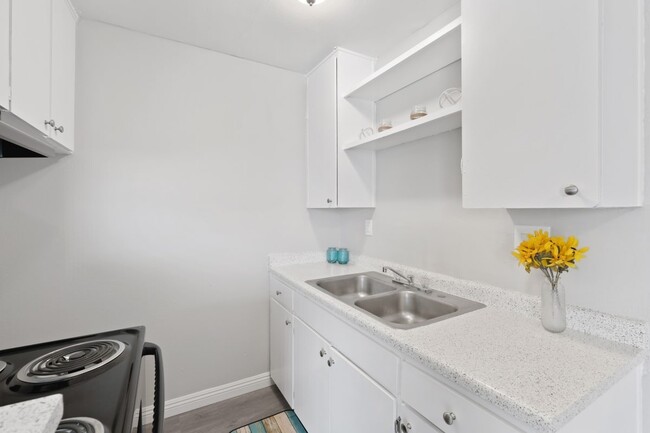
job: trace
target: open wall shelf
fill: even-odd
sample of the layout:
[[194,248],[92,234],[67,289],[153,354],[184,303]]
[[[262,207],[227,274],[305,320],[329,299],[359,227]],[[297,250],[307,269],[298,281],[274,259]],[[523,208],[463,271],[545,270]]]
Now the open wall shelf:
[[444,108],[431,113],[419,119],[410,121],[392,128],[388,130],[345,145],[344,150],[360,149],[367,150],[381,150],[417,140],[427,137],[436,135],[462,127],[462,107],[460,103],[451,107]]
[[423,78],[436,72],[461,59],[461,28],[462,18],[459,17],[426,39],[378,70],[360,83],[344,97],[362,99],[376,102],[410,85]]

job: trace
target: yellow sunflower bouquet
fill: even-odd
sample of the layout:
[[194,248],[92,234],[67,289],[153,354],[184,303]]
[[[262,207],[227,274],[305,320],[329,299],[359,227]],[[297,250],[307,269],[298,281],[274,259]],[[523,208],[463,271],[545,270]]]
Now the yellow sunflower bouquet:
[[542,271],[550,283],[552,289],[556,289],[560,278],[561,274],[572,268],[576,268],[576,263],[585,257],[585,253],[590,249],[587,247],[579,248],[579,242],[576,237],[570,236],[566,239],[560,236],[550,237],[547,231],[537,230],[533,234],[529,234],[526,240],[522,241],[513,253],[514,257],[518,259],[520,265],[524,266],[525,269],[529,274],[531,269],[538,269]]

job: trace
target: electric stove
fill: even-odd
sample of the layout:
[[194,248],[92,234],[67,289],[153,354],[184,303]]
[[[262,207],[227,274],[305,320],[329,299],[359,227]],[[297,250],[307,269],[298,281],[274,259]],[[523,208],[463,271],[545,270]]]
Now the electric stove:
[[156,381],[154,393],[154,433],[162,433],[162,409],[163,393],[162,360],[159,347],[144,341],[145,327],[130,328],[11,349],[0,351],[0,406],[20,402],[53,394],[62,394],[64,403],[64,417],[57,432],[62,433],[128,433],[132,431],[142,357],[150,354],[156,357]]

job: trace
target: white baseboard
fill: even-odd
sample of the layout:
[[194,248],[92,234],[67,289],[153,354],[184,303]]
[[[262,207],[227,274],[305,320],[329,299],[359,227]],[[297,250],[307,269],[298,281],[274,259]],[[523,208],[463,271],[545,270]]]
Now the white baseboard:
[[[273,383],[268,372],[219,386],[207,389],[165,401],[165,418],[171,417],[177,415],[222,401],[264,388],[272,385]],[[148,424],[152,422],[153,418],[153,406],[148,406],[143,409],[143,420],[144,424]]]

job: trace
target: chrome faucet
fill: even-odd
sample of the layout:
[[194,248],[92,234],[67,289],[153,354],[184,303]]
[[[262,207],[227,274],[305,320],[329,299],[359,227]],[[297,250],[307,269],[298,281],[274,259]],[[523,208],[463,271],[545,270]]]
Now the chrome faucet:
[[384,266],[382,268],[382,272],[385,273],[391,272],[399,278],[394,278],[392,281],[398,284],[400,284],[406,287],[411,288],[426,294],[430,294],[434,291],[425,287],[421,287],[415,284],[413,275],[406,276],[400,272],[390,267]]
[[381,268],[383,273],[387,273],[389,271],[396,275],[397,277],[402,279],[393,279],[393,282],[398,283],[404,285],[413,285],[414,281],[413,276],[406,276],[404,275],[398,271],[390,267],[385,266]]

